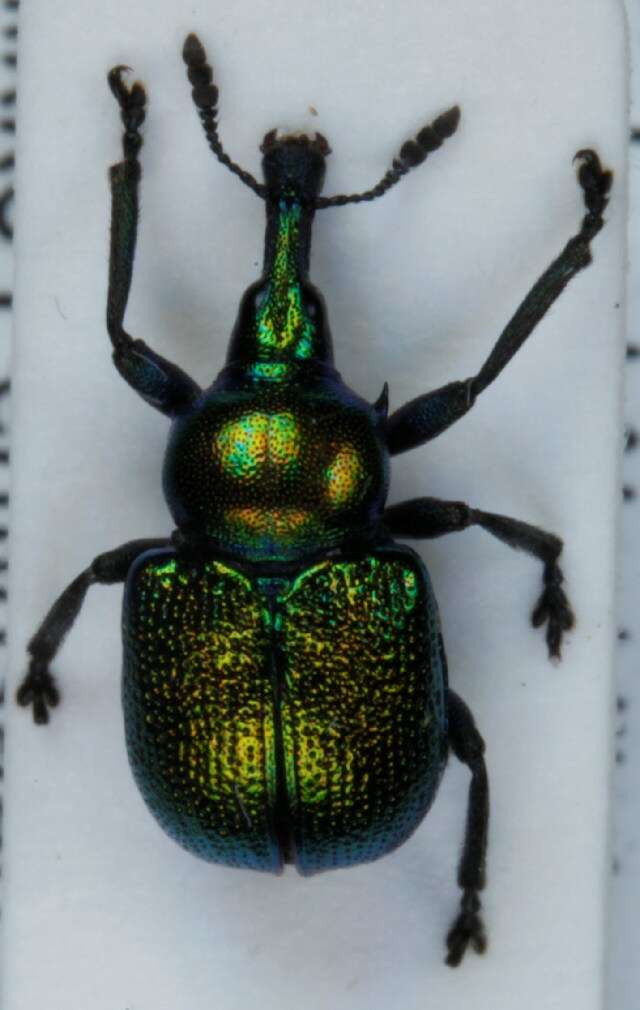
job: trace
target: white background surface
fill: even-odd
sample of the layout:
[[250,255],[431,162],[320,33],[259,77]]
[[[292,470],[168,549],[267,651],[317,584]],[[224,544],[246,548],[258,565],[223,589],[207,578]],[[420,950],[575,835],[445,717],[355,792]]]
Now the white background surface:
[[456,909],[455,864],[463,827],[467,774],[452,764],[429,820],[405,847],[379,864],[304,881],[291,872],[273,879],[200,864],[165,839],[142,806],[126,766],[119,709],[118,589],[94,589],[57,665],[66,699],[48,730],[37,730],[12,710],[9,734],[5,1010],[261,1006],[364,1007],[482,1006],[563,1008],[600,1006],[609,724],[613,515],[617,505],[616,453],[625,144],[622,12],[613,1],[459,3],[453,11],[434,3],[323,5],[243,4],[232,14],[202,5],[141,2],[124,13],[97,6],[29,4],[22,16],[20,160],[13,550],[13,669],[21,669],[24,644],[54,596],[97,553],[133,537],[165,535],[171,524],[157,489],[167,422],[135,397],[111,368],[104,326],[108,208],[106,167],[119,151],[118,113],[106,89],[103,72],[115,62],[129,62],[146,82],[151,98],[144,150],[143,216],[128,328],[205,382],[219,367],[241,289],[257,274],[262,252],[262,209],[256,199],[213,160],[200,133],[179,57],[182,35],[194,27],[207,43],[221,89],[221,133],[230,154],[257,172],[256,142],[273,124],[321,129],[334,147],[326,192],[366,188],[378,179],[403,139],[456,100],[464,107],[458,135],[381,203],[318,215],[312,274],[327,295],[340,367],[347,382],[372,399],[389,378],[393,407],[423,390],[475,372],[520,298],[579,223],[581,208],[570,159],[579,146],[596,144],[617,173],[617,188],[592,268],[574,282],[526,348],[465,420],[433,445],[395,462],[392,500],[429,492],[533,521],[567,536],[566,574],[580,622],[559,671],[547,664],[542,638],[525,621],[539,590],[539,565],[475,531],[431,545],[425,553],[441,603],[453,685],[469,702],[488,741],[493,800],[487,915],[491,953],[453,973],[442,965],[442,938]]

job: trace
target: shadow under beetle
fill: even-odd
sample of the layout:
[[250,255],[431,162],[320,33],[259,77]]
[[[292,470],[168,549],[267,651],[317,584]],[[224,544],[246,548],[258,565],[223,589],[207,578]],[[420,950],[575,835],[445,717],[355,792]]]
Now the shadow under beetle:
[[549,654],[559,658],[562,634],[574,624],[558,563],[562,540],[527,523],[427,496],[386,508],[390,458],[435,438],[470,410],[479,394],[498,376],[573,276],[591,262],[590,243],[600,230],[612,178],[593,150],[578,151],[579,179],[587,209],[580,228],[531,289],[476,375],[422,395],[388,416],[387,387],[372,405],[346,387],[335,370],[323,296],[308,280],[311,227],[316,210],[379,198],[456,131],[460,110],[454,106],[404,144],[386,175],[368,192],[320,197],[329,147],[324,137],[266,135],[262,143],[264,183],[228,158],[217,135],[217,89],[200,40],[189,34],[183,52],[196,106],[210,147],[219,160],[266,202],[264,273],[243,295],[223,370],[207,390],[123,329],[136,243],[141,134],[147,96],[140,82],[126,87],[121,66],[107,77],[124,121],[123,160],[111,168],[112,220],[107,320],[117,371],[146,401],[173,419],[163,473],[164,492],[178,529],[168,540],[135,540],[98,557],[63,591],[28,646],[30,665],[16,697],[43,724],[60,697],[48,667],[77,616],[89,585],[125,582],[123,702],[129,761],[145,801],[164,829],[191,853],[215,862],[278,873],[290,861],[304,874],[373,860],[400,845],[422,821],[436,792],[450,749],[471,771],[466,832],[458,875],[462,906],[447,936],[447,963],[457,966],[469,944],[480,954],[487,946],[478,897],[484,885],[488,819],[488,784],[482,739],[466,704],[450,690],[436,602],[425,567],[415,553],[394,539],[435,537],[476,525],[543,562],[543,589],[532,615],[534,627],[545,625]]

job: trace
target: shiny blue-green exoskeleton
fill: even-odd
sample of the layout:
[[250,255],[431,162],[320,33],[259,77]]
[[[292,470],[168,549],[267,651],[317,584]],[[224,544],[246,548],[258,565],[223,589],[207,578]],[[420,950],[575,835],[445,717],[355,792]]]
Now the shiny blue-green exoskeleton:
[[427,393],[388,416],[386,387],[373,405],[345,386],[336,370],[324,300],[308,278],[312,223],[317,210],[379,198],[456,131],[460,110],[452,107],[404,144],[382,180],[365,193],[321,197],[329,146],[323,137],[265,135],[262,183],[230,159],[219,140],[216,121],[218,94],[203,46],[190,34],[183,54],[205,135],[214,154],[265,202],[267,222],[263,273],[243,295],[223,370],[206,390],[123,329],[138,226],[139,154],[147,94],[141,84],[125,85],[122,66],[108,74],[124,122],[123,160],[111,168],[112,226],[107,322],[117,370],[145,400],[172,419],[162,484],[177,529],[168,540],[135,540],[98,558],[65,589],[29,644],[30,664],[17,696],[43,724],[60,698],[49,666],[92,583],[125,582],[123,704],[129,761],[146,804],[168,834],[197,856],[230,866],[275,872],[292,862],[304,875],[375,859],[400,845],[419,825],[433,800],[450,750],[471,769],[466,835],[460,865],[461,908],[447,936],[447,963],[458,965],[469,945],[481,953],[486,943],[479,896],[484,884],[489,798],[483,741],[464,702],[450,690],[436,602],[425,567],[417,554],[394,539],[434,537],[476,524],[513,547],[527,550],[544,565],[544,588],[532,616],[535,626],[546,624],[549,653],[558,656],[562,637],[573,621],[558,561],[563,542],[534,526],[455,502],[424,497],[387,508],[390,457],[434,438],[469,411],[478,395],[495,379],[572,276],[590,262],[590,242],[601,228],[611,177],[592,150],[579,151],[579,179],[587,209],[580,228],[527,296],[476,376]]

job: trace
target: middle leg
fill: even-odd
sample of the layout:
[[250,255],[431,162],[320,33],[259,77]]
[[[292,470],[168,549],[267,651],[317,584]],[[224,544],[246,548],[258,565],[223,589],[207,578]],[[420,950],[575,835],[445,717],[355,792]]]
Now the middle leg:
[[571,607],[562,587],[564,577],[558,561],[563,545],[562,540],[555,535],[516,519],[475,509],[464,503],[425,497],[404,502],[386,509],[383,515],[384,526],[391,535],[403,538],[427,539],[463,530],[475,525],[484,529],[514,549],[521,549],[539,559],[543,564],[543,590],[531,615],[533,627],[539,627],[547,623],[546,639],[550,657],[559,658],[563,633],[573,627],[575,619]]

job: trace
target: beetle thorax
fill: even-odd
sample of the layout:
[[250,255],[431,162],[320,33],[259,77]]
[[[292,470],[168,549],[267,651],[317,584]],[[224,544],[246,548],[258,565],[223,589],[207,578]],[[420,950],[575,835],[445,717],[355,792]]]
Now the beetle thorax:
[[173,516],[181,530],[209,538],[224,550],[254,560],[291,560],[338,546],[376,526],[386,497],[388,478],[388,456],[381,436],[377,412],[334,378],[314,378],[303,385],[231,378],[212,387],[192,415],[175,420],[164,470],[165,491]]

